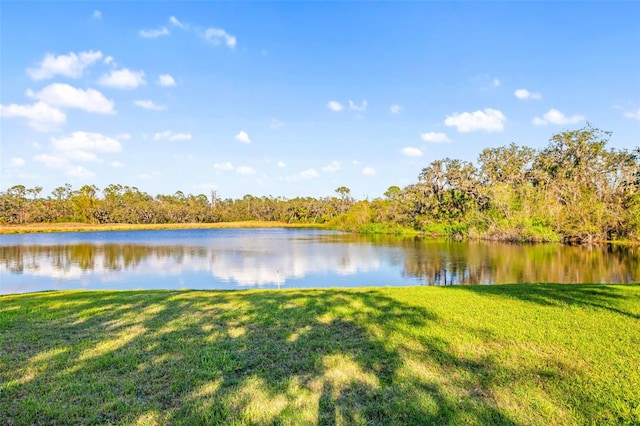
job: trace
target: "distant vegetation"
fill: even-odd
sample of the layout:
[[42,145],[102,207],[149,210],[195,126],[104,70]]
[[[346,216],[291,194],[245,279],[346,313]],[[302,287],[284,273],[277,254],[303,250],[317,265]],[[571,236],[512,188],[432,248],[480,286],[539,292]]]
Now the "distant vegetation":
[[42,187],[13,186],[0,194],[0,223],[11,224],[74,222],[97,224],[125,223],[132,224],[209,223],[252,220],[324,224],[331,228],[368,233],[388,233],[421,232],[429,236],[459,239],[476,238],[493,240],[543,242],[549,241],[590,242],[609,240],[640,240],[640,148],[616,150],[606,147],[611,133],[589,126],[553,135],[545,149],[538,150],[514,144],[482,151],[476,163],[447,158],[433,162],[423,169],[415,183],[403,188],[391,185],[381,198],[358,201],[351,197],[349,188],[342,186],[336,189],[337,196],[320,198],[306,197],[286,198],[246,195],[240,199],[219,199],[215,193],[194,195],[181,193],[152,196],[134,187],[112,184],[101,190],[91,184],[75,190],[68,184],[57,188],[47,197],[41,196]]

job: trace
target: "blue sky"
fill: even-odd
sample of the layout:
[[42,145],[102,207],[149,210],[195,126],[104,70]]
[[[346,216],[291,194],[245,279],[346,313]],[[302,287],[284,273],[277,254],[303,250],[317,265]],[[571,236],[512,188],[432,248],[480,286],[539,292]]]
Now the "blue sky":
[[113,182],[136,187],[151,194],[206,193],[216,189],[219,197],[263,196],[332,196],[336,187],[346,185],[357,199],[379,197],[391,185],[403,186],[417,181],[418,172],[432,161],[447,157],[475,161],[481,149],[515,143],[541,149],[556,132],[583,127],[587,123],[614,133],[609,146],[630,149],[640,145],[640,2],[138,2],[0,2],[0,84],[1,190],[16,184],[42,186],[46,195],[57,186],[94,184],[101,188]]

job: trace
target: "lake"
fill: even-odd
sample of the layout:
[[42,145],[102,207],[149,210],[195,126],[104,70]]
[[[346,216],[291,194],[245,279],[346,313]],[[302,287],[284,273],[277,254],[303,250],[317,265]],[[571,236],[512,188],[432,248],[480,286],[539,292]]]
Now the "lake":
[[567,246],[556,244],[533,245],[480,242],[433,241],[412,237],[367,236],[319,230],[269,228],[265,229],[223,229],[0,235],[0,295],[48,290],[85,289],[219,289],[351,287],[521,283],[530,282],[575,283],[627,283],[640,281],[640,247],[605,245],[587,247]]

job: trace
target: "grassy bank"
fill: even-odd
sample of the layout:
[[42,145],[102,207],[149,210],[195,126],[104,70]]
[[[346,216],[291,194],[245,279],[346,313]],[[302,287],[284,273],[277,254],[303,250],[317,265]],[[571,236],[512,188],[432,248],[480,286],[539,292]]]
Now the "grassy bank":
[[640,423],[640,285],[612,286],[586,285],[515,285],[511,286],[247,292],[184,291],[52,292],[0,297],[0,424],[326,424],[636,424]]
[[97,224],[75,223],[38,223],[19,225],[12,225],[4,224],[0,225],[0,234],[33,233],[78,232],[111,231],[148,230],[199,229],[240,228],[319,228],[322,226],[315,224],[306,224],[266,221],[241,221],[237,222],[197,223],[157,224]]

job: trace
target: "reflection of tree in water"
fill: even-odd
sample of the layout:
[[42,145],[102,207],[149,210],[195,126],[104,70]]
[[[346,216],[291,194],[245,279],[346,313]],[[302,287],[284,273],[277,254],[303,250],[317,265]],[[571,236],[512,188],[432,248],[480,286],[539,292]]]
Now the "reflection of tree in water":
[[584,247],[577,247],[548,244],[536,245],[524,245],[477,242],[467,242],[461,243],[408,240],[402,245],[406,252],[404,270],[406,275],[417,277],[430,285],[513,283],[536,282],[575,283],[620,283],[640,281],[640,253],[638,247],[607,245]]
[[[417,278],[420,282],[429,285],[481,284],[539,282],[570,283],[574,282],[593,283],[618,283],[640,281],[640,247],[615,245],[585,246],[576,247],[550,244],[528,245],[476,242],[437,241],[414,238],[337,234],[323,238],[321,242],[331,244],[380,246],[394,249],[384,251],[385,262],[403,269],[404,276]],[[5,271],[16,274],[53,270],[59,276],[66,277],[89,271],[125,271],[135,269],[145,261],[160,261],[181,266],[195,259],[209,259],[208,264],[213,264],[216,251],[208,247],[176,245],[104,244],[81,243],[66,245],[26,245],[0,246],[0,263]],[[332,248],[330,252],[340,256],[334,259],[324,258],[330,271],[347,269],[346,265],[371,260],[372,252],[362,252],[359,259],[349,249],[337,252]],[[268,265],[274,261],[272,256],[258,259]],[[304,256],[301,252],[292,252],[280,256]],[[329,252],[321,251],[306,254],[327,256]],[[247,259],[246,254],[242,254],[234,259]],[[225,270],[229,265],[223,264],[217,265]]]
[[100,245],[85,243],[80,244],[43,246],[45,245],[28,245],[0,246],[0,260],[3,268],[12,273],[22,273],[26,271],[36,271],[40,269],[43,263],[48,263],[56,270],[62,273],[69,272],[73,267],[77,267],[84,271],[93,271],[99,269],[111,271],[124,271],[134,269],[144,261],[152,257],[163,259],[169,258],[178,263],[182,263],[185,256],[196,257],[203,257],[207,255],[206,248],[201,248],[178,246],[150,246],[134,244],[106,244]]

